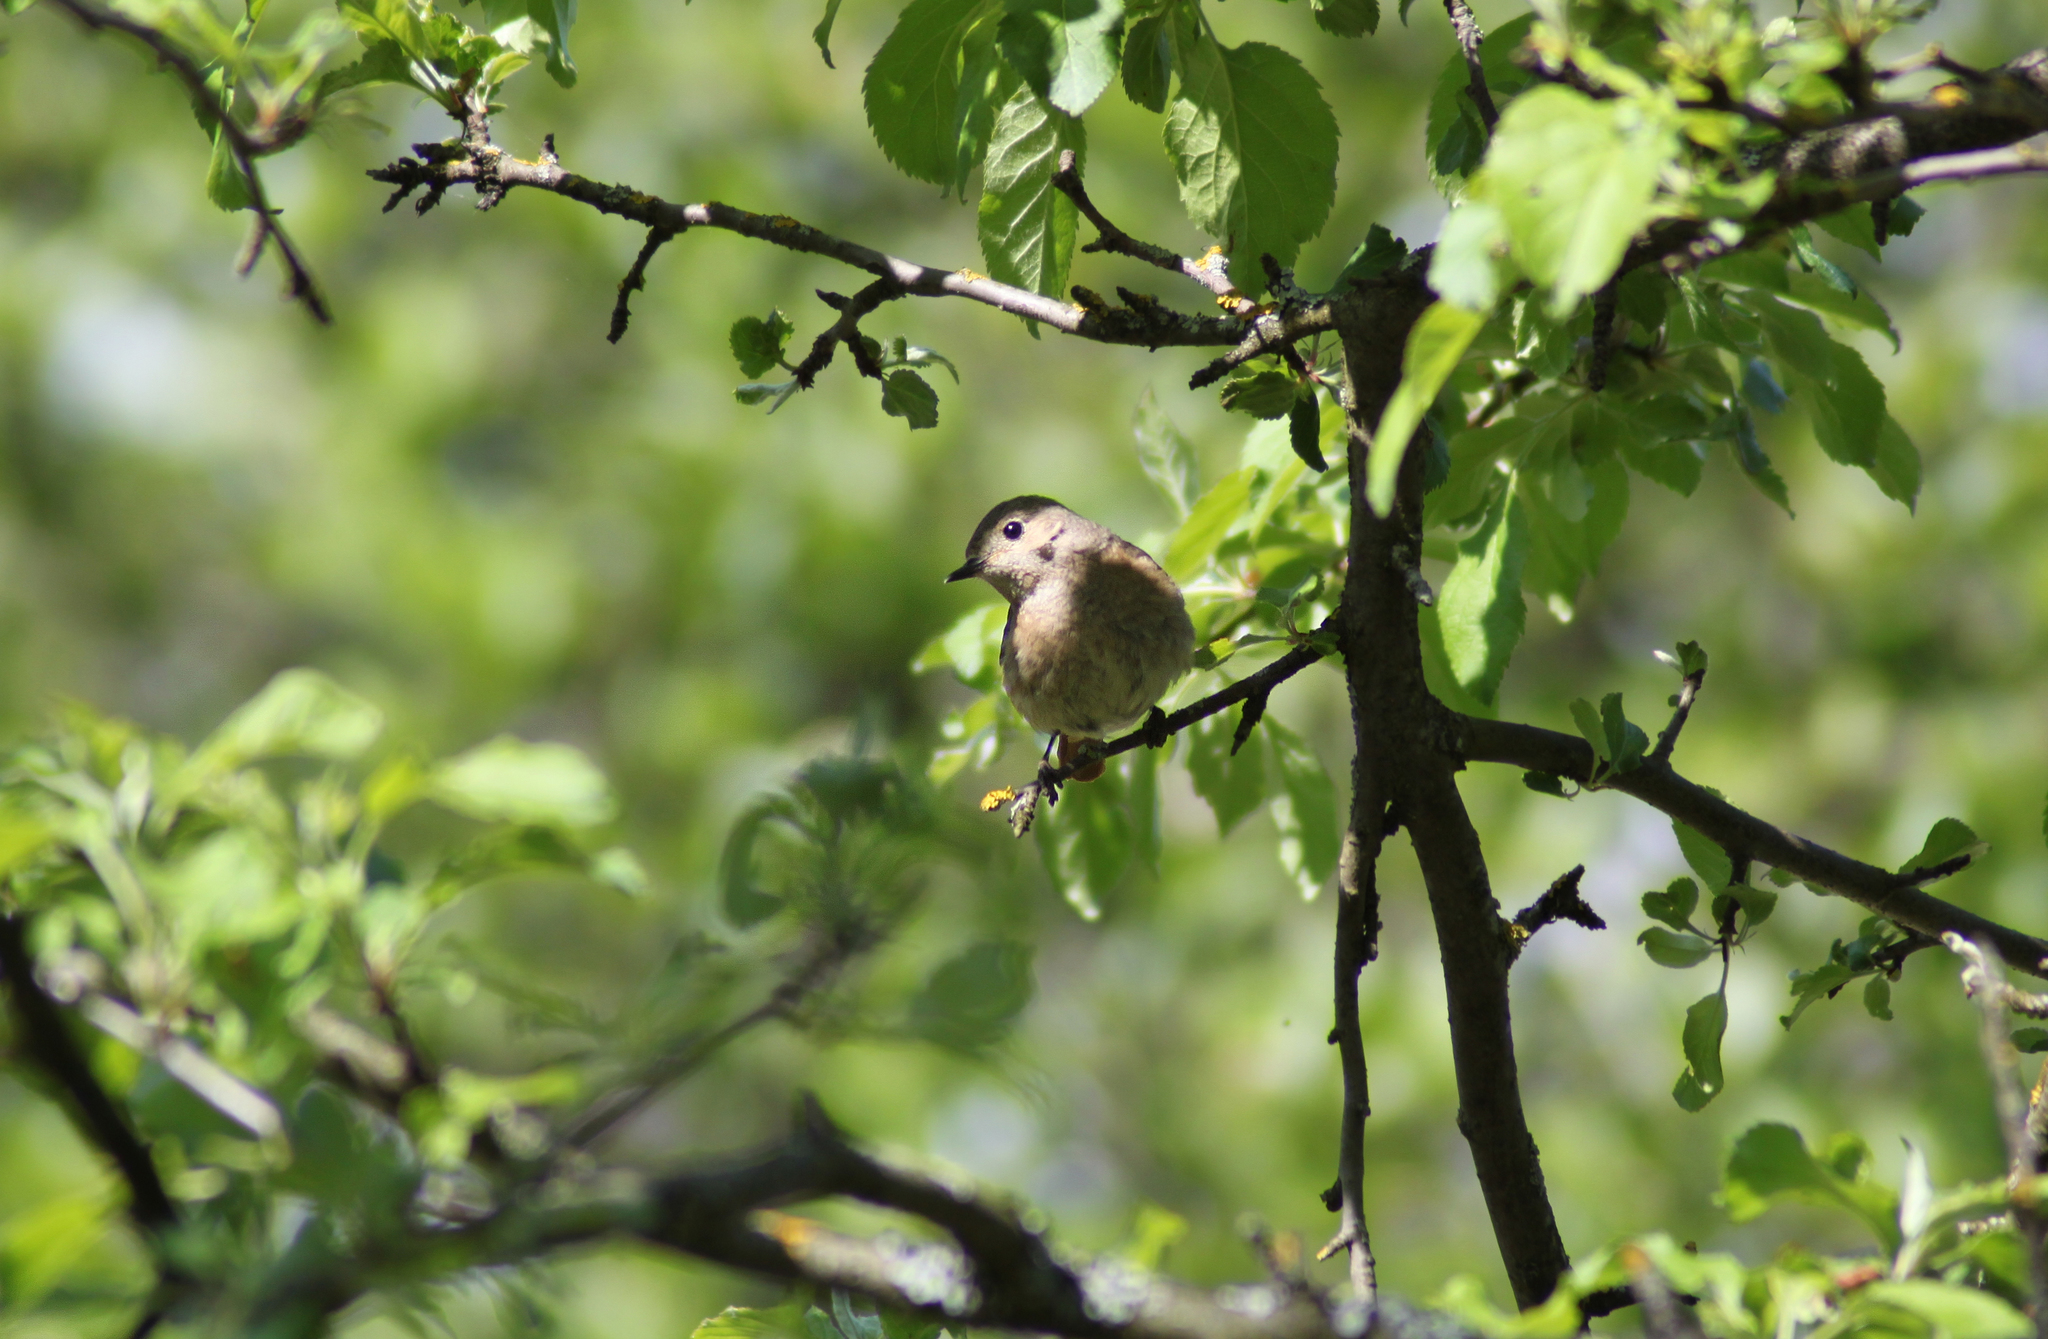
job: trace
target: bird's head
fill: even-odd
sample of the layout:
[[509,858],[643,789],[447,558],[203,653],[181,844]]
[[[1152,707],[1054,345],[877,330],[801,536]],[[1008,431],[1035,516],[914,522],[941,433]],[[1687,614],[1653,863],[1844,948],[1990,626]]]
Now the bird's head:
[[1029,592],[1041,579],[1061,566],[1063,560],[1093,540],[1097,527],[1048,497],[1027,494],[998,504],[982,518],[966,548],[966,561],[946,578],[949,582],[979,577],[1012,601]]

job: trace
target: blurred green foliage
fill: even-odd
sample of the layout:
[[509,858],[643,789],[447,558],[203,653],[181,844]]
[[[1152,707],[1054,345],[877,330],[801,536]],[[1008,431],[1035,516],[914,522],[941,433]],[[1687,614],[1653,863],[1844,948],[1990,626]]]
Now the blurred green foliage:
[[[1332,598],[1311,579],[1340,537],[1298,527],[1289,572],[1259,557],[1265,522],[1319,517],[1290,405],[1256,427],[1181,389],[1196,359],[1042,339],[967,303],[896,304],[869,323],[959,367],[930,432],[885,415],[844,363],[768,417],[733,400],[733,318],[778,307],[807,340],[844,270],[707,231],[670,242],[619,346],[601,335],[638,237],[565,201],[515,195],[493,215],[381,213],[361,170],[450,131],[443,112],[391,87],[357,91],[359,118],[264,164],[266,180],[337,310],[331,331],[228,273],[242,223],[207,203],[214,156],[182,90],[139,53],[42,7],[8,23],[0,76],[0,626],[0,734],[18,739],[66,726],[115,823],[126,776],[264,775],[233,827],[135,833],[177,905],[180,952],[219,953],[269,937],[335,891],[243,877],[290,849],[356,863],[356,936],[409,935],[426,969],[398,983],[423,1045],[447,1067],[436,1107],[412,1114],[424,1147],[452,1152],[496,1118],[569,1098],[592,1031],[642,1049],[762,987],[788,929],[746,898],[829,898],[819,858],[856,777],[896,776],[871,810],[915,827],[916,859],[868,850],[890,937],[795,1030],[761,1029],[620,1132],[646,1159],[755,1143],[805,1084],[855,1133],[1019,1190],[1081,1247],[1143,1243],[1198,1280],[1243,1276],[1242,1211],[1315,1239],[1334,1154],[1326,906],[1299,897],[1327,877],[1324,776],[1341,792],[1349,739],[1341,684],[1315,668],[1277,694],[1267,738],[1230,761],[1227,724],[1163,768],[1145,751],[1042,829],[1052,869],[973,807],[981,791],[1028,774],[1035,746],[991,689],[983,597],[939,582],[990,500],[1049,492],[1193,574],[1218,558],[1262,575],[1259,590],[1189,589],[1212,658],[1258,654],[1231,611],[1310,627]],[[1936,818],[1959,814],[1992,849],[1944,893],[2026,929],[2039,924],[2048,592],[2048,242],[2039,188],[2020,181],[1923,192],[1928,217],[1876,259],[1827,232],[1796,246],[1886,302],[1900,350],[1876,327],[1844,338],[1926,461],[1913,514],[1830,461],[1829,427],[1772,405],[1831,393],[1846,361],[1730,387],[1784,491],[1768,500],[1724,457],[1683,476],[1691,497],[1636,487],[1588,582],[1567,571],[1539,590],[1513,661],[1452,641],[1445,667],[1501,715],[1567,729],[1572,698],[1661,701],[1672,679],[1647,653],[1689,638],[1715,654],[1679,763],[1750,810],[1880,864],[1906,861]],[[1691,861],[1664,819],[1613,793],[1560,802],[1482,768],[1464,778],[1504,905],[1518,907],[1574,862],[1611,933],[1546,929],[1516,967],[1524,1091],[1565,1236],[1598,1274],[1594,1244],[1657,1230],[1756,1262],[1780,1247],[1860,1251],[1870,1220],[1712,1204],[1735,1136],[1762,1120],[1868,1140],[1845,1180],[1981,1182],[2001,1164],[1971,1013],[1938,953],[1913,958],[1881,1007],[1786,985],[1867,969],[1873,929],[1797,887],[1728,960],[1717,1101],[1692,1115],[1671,1103],[1671,1073],[1694,1059],[1698,986],[1628,944]],[[522,38],[574,92],[529,75],[495,122],[500,142],[531,154],[550,131],[570,168],[678,198],[773,210],[944,268],[978,260],[977,214],[888,168],[863,124],[860,74],[897,16],[853,5],[837,14],[830,71],[810,39],[818,5],[643,4],[588,7],[568,47],[537,13]],[[1384,1283],[1415,1297],[1462,1273],[1505,1296],[1454,1112],[1440,979],[1414,870],[1397,842],[1382,874],[1387,934],[1362,987],[1375,1116],[1367,1128],[1367,1200]],[[1453,44],[1434,12],[1355,43],[1319,34],[1360,8],[1251,6],[1210,6],[1220,42],[1274,41],[1300,57],[1346,135],[1321,232],[1299,244],[1304,282],[1336,276],[1374,220],[1420,246],[1475,163],[1438,109]],[[11,1078],[0,1089],[0,1259],[18,1334],[84,1334],[123,1325],[141,1256],[108,1222],[111,1185],[49,1100]],[[622,1245],[427,1298],[465,1335],[552,1321],[567,1334],[672,1331],[773,1289]],[[1238,201],[1186,199],[1151,111],[1113,94],[1089,110],[1089,191],[1113,220],[1192,256]],[[247,1138],[111,1040],[94,1062],[192,1142],[172,1192],[206,1203]],[[434,796],[390,835],[396,871],[430,901],[491,878],[412,925],[377,924],[373,851],[328,852],[345,808]],[[1951,4],[1883,55],[1938,37],[1959,59],[1994,64],[2037,40],[2014,6]],[[284,1015],[247,1014],[230,1055],[245,1081],[284,1082]],[[398,740],[379,772],[258,761],[289,734],[293,753],[342,760]],[[1156,271],[1081,256],[1075,280],[1164,291]],[[1583,288],[1570,253],[1520,258],[1560,298]],[[92,911],[49,921],[110,956],[122,932]],[[1246,768],[1285,782],[1286,806],[1247,804]],[[306,664],[332,679],[290,678],[216,730],[280,670]],[[1038,276],[1068,264],[1050,208]],[[734,825],[777,833],[735,865]],[[1794,368],[1795,315],[1766,336]],[[280,32],[323,9],[274,0]],[[1463,546],[1424,559],[1437,590]],[[30,813],[25,856],[54,820]]]

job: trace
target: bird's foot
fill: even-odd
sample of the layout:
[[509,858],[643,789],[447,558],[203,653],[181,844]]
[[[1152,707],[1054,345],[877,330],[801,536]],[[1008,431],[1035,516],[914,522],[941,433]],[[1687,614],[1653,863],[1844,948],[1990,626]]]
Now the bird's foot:
[[1167,716],[1155,705],[1150,710],[1146,720],[1140,728],[1145,743],[1148,747],[1156,749],[1164,746],[1171,740],[1171,733],[1167,728]]

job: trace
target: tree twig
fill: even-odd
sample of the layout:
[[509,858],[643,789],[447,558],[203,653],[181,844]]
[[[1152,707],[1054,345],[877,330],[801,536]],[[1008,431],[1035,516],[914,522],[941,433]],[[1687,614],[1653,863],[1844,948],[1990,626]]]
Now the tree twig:
[[[1635,769],[1602,777],[1601,787],[1626,793],[1682,822],[1723,847],[1842,896],[1923,936],[1936,937],[1949,930],[1994,946],[2013,969],[2048,978],[2048,942],[2004,926],[1922,892],[1919,885],[1969,865],[1970,857],[1959,857],[1933,869],[1916,869],[1898,874],[1861,862],[1757,818],[1675,772],[1667,763],[1648,758]],[[1583,783],[1590,781],[1597,758],[1582,738],[1534,726],[1457,715],[1453,721],[1459,755],[1467,761],[1502,763]]]
[[212,111],[230,148],[249,194],[255,230],[238,263],[238,273],[246,276],[258,260],[267,242],[274,242],[286,272],[288,298],[302,303],[319,324],[332,324],[332,316],[305,261],[269,203],[255,160],[261,155],[285,146],[304,133],[306,126],[295,123],[276,136],[256,137],[232,117],[221,95],[210,87],[208,75],[199,62],[156,28],[85,0],[50,0],[92,31],[117,31],[142,43],[176,74],[195,103]]
[[626,275],[620,282],[607,336],[607,341],[616,344],[626,332],[630,318],[629,306],[631,294],[644,289],[647,269],[654,256],[660,248],[675,236],[675,232],[651,227],[641,248]]
[[1583,899],[1578,889],[1586,868],[1579,864],[1555,880],[1539,898],[1514,916],[1512,923],[1514,934],[1512,953],[1516,957],[1536,931],[1559,920],[1568,920],[1591,930],[1604,930],[1608,926]]
[[1488,86],[1481,56],[1481,49],[1484,38],[1467,0],[1444,0],[1452,28],[1464,58],[1468,74],[1467,90],[1488,132],[1496,127],[1499,115]]
[[1095,342],[1149,347],[1223,345],[1238,342],[1243,325],[1234,319],[1178,313],[1157,304],[1142,308],[1089,308],[999,282],[969,270],[943,270],[896,257],[781,215],[762,215],[717,202],[678,205],[627,186],[602,183],[565,170],[549,156],[535,162],[521,161],[489,142],[459,146],[415,145],[420,158],[402,158],[367,175],[394,188],[387,210],[416,190],[426,189],[431,196],[452,186],[466,184],[497,191],[526,187],[566,198],[647,227],[677,233],[693,228],[715,228],[798,252],[825,256],[894,283],[903,296],[966,298]]
[[1702,687],[1706,670],[1704,666],[1683,676],[1680,688],[1673,706],[1673,715],[1659,736],[1649,756],[1652,761],[1668,763],[1695,700]]
[[891,278],[881,278],[867,285],[851,298],[840,298],[820,292],[819,297],[840,312],[839,319],[816,339],[810,352],[794,371],[794,377],[800,387],[808,389],[814,384],[816,376],[832,361],[837,345],[845,344],[862,375],[880,381],[884,373],[862,341],[858,322],[886,302],[905,296],[904,290]]
[[27,944],[28,915],[18,912],[0,914],[0,975],[4,975],[17,1023],[17,1034],[25,1051],[64,1094],[73,1117],[89,1141],[113,1161],[129,1191],[129,1215],[146,1234],[155,1236],[174,1226],[178,1218],[147,1147],[130,1125],[125,1113],[99,1083],[71,1032],[62,1010],[36,979],[34,961]]
[[1242,297],[1230,279],[1228,260],[1215,247],[1199,259],[1188,259],[1167,248],[1132,237],[1109,220],[1088,196],[1078,171],[1075,151],[1063,150],[1051,184],[1067,196],[1098,231],[1098,237],[1081,248],[1084,252],[1117,254],[1137,259],[1166,271],[1187,277],[1230,305],[1256,305]]

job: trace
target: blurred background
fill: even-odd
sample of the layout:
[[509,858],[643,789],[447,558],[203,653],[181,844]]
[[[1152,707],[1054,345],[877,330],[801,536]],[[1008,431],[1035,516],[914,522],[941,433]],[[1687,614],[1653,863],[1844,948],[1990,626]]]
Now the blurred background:
[[[337,313],[329,330],[279,300],[271,264],[244,283],[228,273],[244,228],[204,199],[208,147],[180,91],[135,49],[36,8],[0,30],[0,730],[17,737],[72,697],[194,740],[283,666],[318,665],[387,709],[397,738],[445,752],[505,731],[583,746],[614,776],[659,895],[638,905],[512,887],[462,904],[448,927],[528,979],[600,1003],[653,970],[681,935],[721,929],[713,886],[724,832],[752,797],[859,733],[918,767],[965,688],[908,667],[923,645],[992,594],[942,581],[983,510],[1013,493],[1044,492],[1142,542],[1174,522],[1135,459],[1130,414],[1148,386],[1199,448],[1206,483],[1235,466],[1247,423],[1184,387],[1204,353],[1097,348],[962,302],[899,302],[868,323],[951,357],[934,432],[885,417],[845,359],[771,418],[733,402],[730,322],[780,305],[804,347],[829,315],[811,291],[862,282],[841,268],[706,231],[661,252],[622,344],[603,340],[614,293],[642,234],[569,202],[518,192],[485,218],[460,193],[422,220],[362,173],[453,128],[416,98],[385,89],[355,123],[269,163],[266,177]],[[1504,687],[1503,715],[1569,730],[1568,700],[1618,690],[1651,722],[1671,684],[1649,650],[1694,638],[1714,659],[1678,765],[1774,822],[1886,866],[1911,857],[1934,818],[1963,817],[1994,849],[1944,893],[2036,933],[2048,928],[2041,821],[2048,740],[2048,185],[2024,179],[1923,192],[1928,218],[1877,265],[1823,240],[1894,311],[1904,348],[1859,338],[1928,465],[1916,515],[1822,458],[1796,413],[1763,427],[1798,516],[1789,519],[1716,459],[1690,503],[1637,479],[1628,525],[1568,626],[1538,608]],[[1329,893],[1305,905],[1281,870],[1263,812],[1224,840],[1178,766],[1164,771],[1166,855],[1083,924],[974,796],[1030,767],[1018,753],[943,790],[956,854],[932,866],[920,915],[862,973],[877,1000],[978,936],[1035,941],[1038,993],[1011,1042],[963,1057],[851,1014],[825,1036],[760,1033],[627,1133],[629,1151],[651,1163],[773,1135],[803,1085],[862,1140],[1017,1192],[1073,1247],[1119,1249],[1151,1205],[1186,1220],[1165,1265],[1200,1280],[1251,1276],[1241,1216],[1323,1241],[1339,1087],[1327,1031]],[[1864,1134],[1893,1180],[1907,1139],[1929,1153],[1937,1183],[1998,1173],[1997,1136],[1966,1007],[1944,954],[1912,958],[1883,1023],[1847,993],[1782,1030],[1788,970],[1818,964],[1861,913],[1796,889],[1732,969],[1728,1092],[1698,1116],[1673,1105],[1682,1011],[1712,980],[1652,966],[1635,946],[1639,894],[1685,872],[1668,822],[1619,795],[1545,799],[1509,770],[1474,768],[1464,785],[1510,912],[1576,862],[1610,930],[1546,929],[1516,969],[1514,1003],[1526,1098],[1569,1246],[1658,1228],[1757,1260],[1784,1242],[1853,1247],[1843,1223],[1778,1215],[1735,1229],[1710,1201],[1729,1141],[1759,1118]],[[859,75],[896,11],[858,0],[841,12],[828,70],[811,44],[812,0],[588,3],[572,39],[583,82],[565,93],[533,69],[510,84],[497,140],[526,156],[552,131],[567,168],[665,195],[779,212],[935,266],[979,265],[972,211],[890,170],[864,128]],[[1508,1297],[1455,1115],[1439,966],[1410,853],[1397,840],[1386,863],[1383,954],[1363,978],[1372,1091],[1366,1192],[1384,1285],[1418,1298],[1463,1272]],[[1373,220],[1423,245],[1445,212],[1421,167],[1422,109],[1453,40],[1430,4],[1359,43],[1320,35],[1304,5],[1238,0],[1209,9],[1226,42],[1261,36],[1304,54],[1344,127],[1336,212],[1299,267],[1309,287],[1325,283]],[[564,1261],[541,1276],[564,1335],[679,1334],[722,1306],[777,1296],[750,1280],[622,1246]],[[1192,254],[1206,245],[1180,214],[1156,119],[1112,91],[1089,115],[1091,193],[1126,228]],[[0,1218],[92,1168],[55,1109],[0,1078]],[[1957,59],[1990,65],[2040,40],[2020,5],[1950,2],[1888,54],[1939,38]],[[521,1045],[496,1012],[454,988],[416,1000],[430,1044],[476,1069]],[[1349,754],[1341,680],[1313,670],[1272,703],[1341,777]],[[1074,281],[1200,304],[1156,272],[1081,256]],[[449,1302],[458,1333],[489,1335],[514,1324],[479,1295]],[[1517,10],[1480,3],[1488,28]]]

